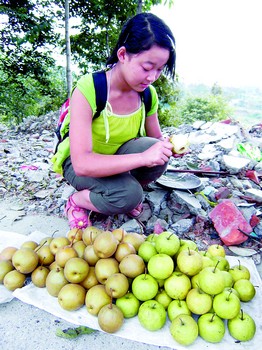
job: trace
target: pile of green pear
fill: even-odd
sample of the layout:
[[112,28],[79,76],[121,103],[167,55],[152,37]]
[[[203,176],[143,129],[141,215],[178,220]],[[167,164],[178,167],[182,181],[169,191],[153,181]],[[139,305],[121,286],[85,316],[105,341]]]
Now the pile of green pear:
[[251,281],[250,270],[239,261],[236,265],[230,266],[223,246],[218,244],[209,245],[206,251],[199,251],[196,243],[190,240],[179,238],[175,233],[168,231],[147,236],[134,232],[127,232],[122,229],[104,230],[91,226],[84,229],[71,229],[66,236],[46,237],[39,242],[25,241],[19,248],[7,247],[0,252],[0,282],[10,291],[23,287],[27,278],[31,278],[32,283],[37,287],[46,289],[49,294],[57,299],[60,306],[65,310],[72,311],[85,307],[88,313],[97,317],[100,329],[111,334],[119,330],[126,319],[137,317],[141,326],[150,331],[161,330],[168,322],[171,336],[176,342],[185,346],[190,345],[199,337],[210,343],[221,342],[227,329],[233,340],[242,342],[251,340],[257,331],[254,319],[245,310],[245,305],[256,296],[256,288]]

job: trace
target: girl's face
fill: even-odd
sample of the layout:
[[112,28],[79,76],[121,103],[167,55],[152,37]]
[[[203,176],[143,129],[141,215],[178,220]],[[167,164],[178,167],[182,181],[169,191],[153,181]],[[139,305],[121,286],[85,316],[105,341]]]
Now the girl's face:
[[137,54],[128,54],[125,48],[123,47],[119,49],[119,60],[122,64],[122,70],[123,76],[128,86],[136,91],[140,92],[144,90],[151,84],[158,79],[162,72],[169,58],[169,50],[155,45],[150,49]]

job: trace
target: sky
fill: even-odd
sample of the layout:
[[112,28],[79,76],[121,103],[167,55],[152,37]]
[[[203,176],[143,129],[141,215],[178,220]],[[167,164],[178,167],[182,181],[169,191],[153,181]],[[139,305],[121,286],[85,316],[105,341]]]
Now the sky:
[[172,30],[176,40],[177,62],[177,71],[180,82],[187,84],[201,83],[206,84],[211,86],[215,83],[222,87],[245,87],[252,86],[262,88],[262,0],[174,0],[174,4],[170,10],[167,6],[157,6],[152,11],[166,22]]

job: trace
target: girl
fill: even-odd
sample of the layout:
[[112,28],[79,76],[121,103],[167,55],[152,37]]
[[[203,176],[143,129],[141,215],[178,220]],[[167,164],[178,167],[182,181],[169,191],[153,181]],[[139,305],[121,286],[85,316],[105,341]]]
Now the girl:
[[[142,211],[143,186],[155,180],[162,175],[166,169],[169,158],[172,154],[172,144],[162,136],[157,115],[158,101],[156,92],[152,84],[164,72],[173,78],[175,73],[175,40],[168,26],[158,17],[149,13],[141,13],[128,20],[121,31],[117,44],[107,62],[106,78],[107,90],[107,99],[105,108],[97,118],[93,119],[96,110],[94,82],[92,74],[86,74],[79,80],[70,100],[70,137],[60,145],[54,162],[61,162],[64,178],[78,191],[69,197],[65,208],[70,228],[84,228],[91,224],[88,218],[90,211],[111,215],[122,213],[138,218]],[[145,107],[140,94],[149,86],[152,101],[150,110],[145,116]]]

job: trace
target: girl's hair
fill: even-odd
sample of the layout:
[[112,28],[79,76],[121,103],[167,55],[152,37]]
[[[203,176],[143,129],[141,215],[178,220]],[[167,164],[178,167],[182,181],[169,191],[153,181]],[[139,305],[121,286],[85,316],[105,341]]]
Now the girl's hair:
[[135,54],[148,50],[154,45],[156,45],[162,48],[168,49],[170,53],[169,58],[164,69],[164,73],[174,78],[175,72],[176,51],[175,50],[175,39],[169,27],[158,17],[150,13],[141,13],[136,15],[130,19],[124,24],[117,43],[110,56],[107,60],[107,66],[111,66],[118,62],[117,52],[120,47],[124,46],[128,53]]

